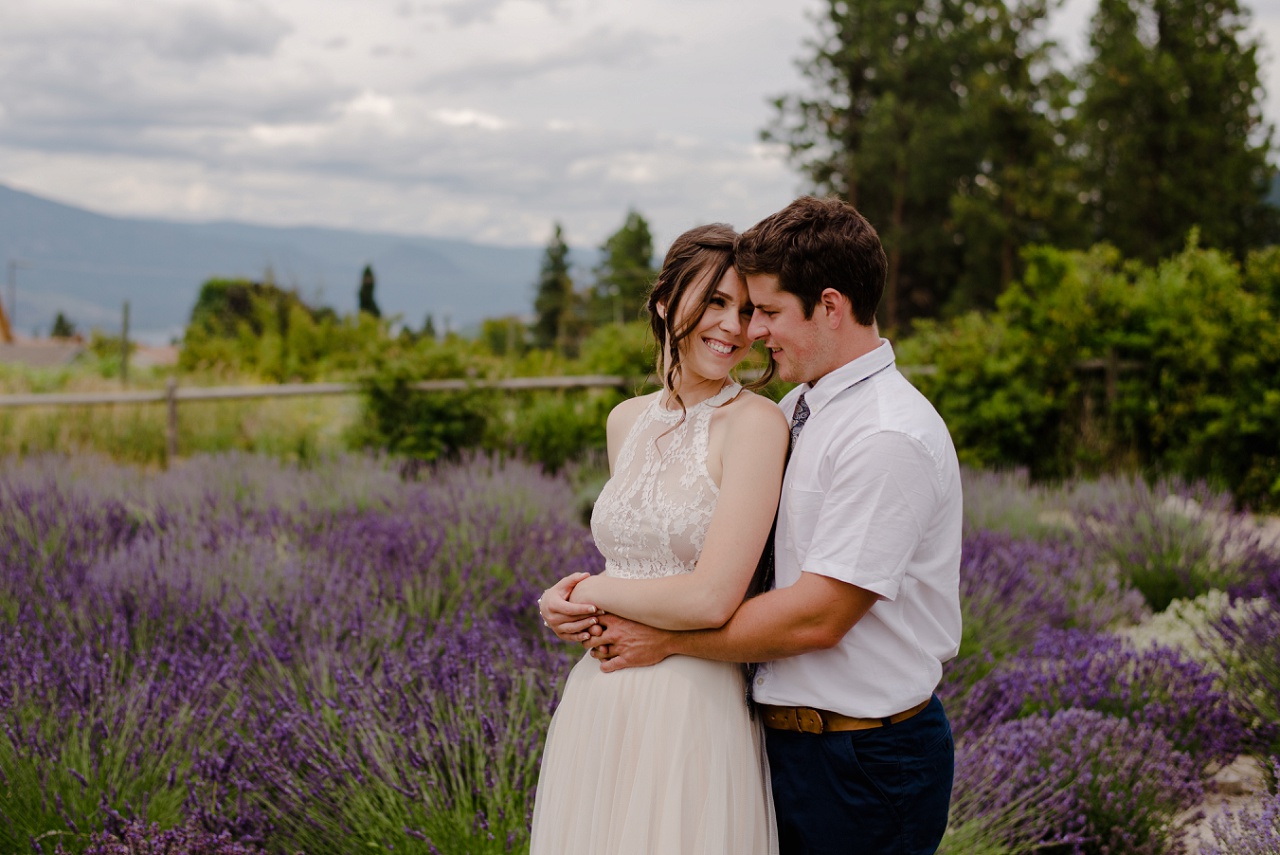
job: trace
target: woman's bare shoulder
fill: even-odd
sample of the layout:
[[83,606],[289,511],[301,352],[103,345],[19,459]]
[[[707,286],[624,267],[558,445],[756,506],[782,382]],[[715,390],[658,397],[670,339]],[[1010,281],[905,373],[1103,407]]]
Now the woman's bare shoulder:
[[607,427],[611,429],[632,424],[639,415],[659,392],[655,392],[646,395],[642,395],[626,399],[615,406],[610,412],[607,419]]
[[729,424],[736,428],[740,426],[749,431],[790,432],[786,417],[776,403],[770,399],[744,388],[728,405],[722,408],[723,416]]

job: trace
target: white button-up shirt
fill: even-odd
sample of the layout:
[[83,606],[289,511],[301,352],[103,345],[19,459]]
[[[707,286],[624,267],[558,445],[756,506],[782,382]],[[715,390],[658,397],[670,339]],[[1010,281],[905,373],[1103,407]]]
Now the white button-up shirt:
[[791,586],[805,572],[823,575],[874,592],[880,599],[835,647],[763,664],[757,674],[753,697],[766,704],[815,707],[858,717],[887,717],[928,699],[942,677],[942,663],[957,655],[961,637],[959,593],[962,505],[958,460],[945,423],[927,400],[896,370],[891,344],[884,339],[878,348],[826,375],[815,385],[795,388],[779,405],[790,418],[802,392],[811,413],[791,454],[784,478],[776,536],[775,576],[777,588]]

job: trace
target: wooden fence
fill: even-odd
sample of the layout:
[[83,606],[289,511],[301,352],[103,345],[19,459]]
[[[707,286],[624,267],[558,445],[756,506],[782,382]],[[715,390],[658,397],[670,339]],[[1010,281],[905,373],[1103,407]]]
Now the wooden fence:
[[[23,407],[59,407],[163,403],[167,410],[166,449],[170,459],[178,454],[178,406],[179,402],[356,394],[362,389],[358,383],[301,383],[249,386],[195,387],[181,388],[171,376],[163,390],[72,393],[53,393],[0,395],[0,409]],[[549,389],[628,388],[643,383],[643,379],[604,375],[583,375],[558,377],[512,378],[497,380],[449,379],[416,382],[408,387],[414,390],[430,392],[464,391],[474,389],[495,389],[517,391]]]
[[[55,407],[163,403],[167,410],[166,449],[170,458],[178,454],[178,406],[179,402],[356,394],[362,389],[359,383],[301,383],[247,386],[199,387],[181,388],[171,376],[163,390],[74,393],[53,393],[0,395],[0,409],[22,407]],[[452,379],[423,381],[409,385],[412,390],[431,392],[462,391],[476,389],[496,389],[513,391],[598,388],[634,388],[653,383],[653,378],[628,377],[609,375],[581,375],[556,377],[510,378],[498,380]],[[1080,361],[1073,367],[1082,374],[1100,374],[1103,381],[1103,405],[1109,413],[1115,402],[1119,374],[1142,367],[1139,363],[1118,360],[1113,353],[1104,358]],[[937,369],[931,365],[899,365],[899,370],[907,377],[933,375]],[[1086,395],[1084,419],[1092,417],[1091,398]],[[754,379],[744,374],[742,380]]]

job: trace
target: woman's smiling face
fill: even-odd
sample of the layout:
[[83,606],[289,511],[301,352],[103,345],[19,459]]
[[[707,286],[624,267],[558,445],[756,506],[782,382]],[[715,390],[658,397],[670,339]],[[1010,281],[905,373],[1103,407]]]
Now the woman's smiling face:
[[[704,379],[723,379],[747,354],[751,341],[747,336],[747,327],[752,315],[752,309],[746,286],[734,268],[730,267],[715,286],[705,311],[690,334],[680,344],[681,361],[687,380]],[[700,280],[689,288],[683,302],[694,312],[700,302],[693,295],[703,293]],[[681,328],[683,318],[677,317],[675,327]],[[684,315],[683,305],[678,311]]]

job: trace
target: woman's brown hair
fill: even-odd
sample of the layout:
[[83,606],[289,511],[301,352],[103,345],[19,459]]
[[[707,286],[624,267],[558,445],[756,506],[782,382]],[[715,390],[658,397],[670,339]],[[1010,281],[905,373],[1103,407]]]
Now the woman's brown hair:
[[[674,240],[665,257],[662,267],[647,300],[651,329],[659,350],[658,368],[661,372],[665,363],[663,382],[683,411],[684,404],[676,390],[682,371],[680,352],[680,344],[691,335],[705,313],[721,280],[728,271],[734,268],[734,247],[738,234],[729,226],[718,222],[689,229]],[[677,318],[681,313],[679,308],[686,298],[696,300],[697,304],[693,311],[686,312],[678,327]],[[690,287],[704,277],[707,284],[699,294],[689,294]]]

